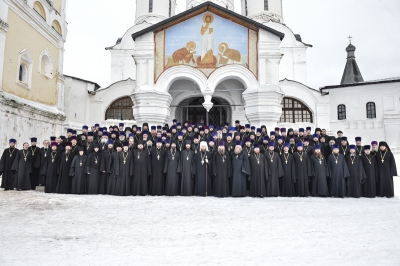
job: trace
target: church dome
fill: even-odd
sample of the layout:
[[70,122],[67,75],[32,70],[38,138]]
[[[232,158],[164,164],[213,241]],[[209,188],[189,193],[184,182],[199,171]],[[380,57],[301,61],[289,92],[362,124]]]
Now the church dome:
[[186,0],[186,3],[187,9],[190,9],[196,6],[206,2],[211,2],[219,5],[229,9],[229,10],[234,11],[234,0]]

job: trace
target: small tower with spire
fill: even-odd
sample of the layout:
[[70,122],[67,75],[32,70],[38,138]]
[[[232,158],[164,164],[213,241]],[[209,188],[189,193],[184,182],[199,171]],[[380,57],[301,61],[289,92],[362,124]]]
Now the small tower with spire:
[[355,52],[356,48],[351,42],[351,38],[353,37],[349,37],[350,43],[347,47],[346,49],[347,55],[347,60],[342,78],[340,85],[349,84],[362,82],[364,81],[356,61],[355,58]]

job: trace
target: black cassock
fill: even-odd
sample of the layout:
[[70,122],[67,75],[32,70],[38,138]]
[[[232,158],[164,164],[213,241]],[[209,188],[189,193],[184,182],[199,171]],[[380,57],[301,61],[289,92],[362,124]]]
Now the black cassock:
[[283,153],[281,156],[282,167],[284,175],[280,180],[281,180],[280,187],[280,196],[285,197],[292,197],[296,196],[295,190],[296,176],[296,167],[293,155],[292,154],[288,152],[289,153]]
[[111,154],[110,171],[110,175],[108,184],[107,189],[107,194],[110,195],[116,195],[117,189],[117,182],[119,173],[120,165],[120,157],[122,160],[122,164],[123,162],[121,152],[116,152],[116,151]]
[[[195,154],[193,161],[192,173],[195,177],[195,195],[200,196],[206,196],[206,191],[208,196],[212,195],[211,194],[211,174],[210,172],[212,160],[212,155],[208,151],[204,152],[204,153],[200,151]],[[204,162],[207,157],[208,163]],[[206,182],[207,184],[207,190],[206,187]]]
[[219,197],[229,197],[229,183],[228,179],[232,176],[232,169],[231,160],[230,156],[228,152],[226,152],[222,155],[217,151],[213,156],[212,168],[212,172],[214,177],[213,184],[214,196]]
[[347,156],[345,157],[350,175],[347,179],[347,196],[350,197],[358,198],[362,196],[361,185],[361,184],[365,182],[366,176],[361,160],[359,156],[355,155],[356,156]]
[[6,149],[5,149],[2,155],[0,162],[0,175],[2,175],[2,181],[1,188],[3,188],[6,190],[13,190],[14,188],[13,181],[14,175],[11,169],[15,159],[18,152],[18,149],[12,149],[8,148]]
[[[113,155],[113,159],[115,154],[118,158],[114,162],[118,170],[115,170],[113,173],[117,176],[115,184],[114,195],[123,196],[128,196],[132,195],[132,191],[133,187],[132,185],[133,181],[134,167],[134,163],[133,154],[129,151],[125,152],[124,150],[120,152],[115,152]],[[147,158],[147,155],[145,157],[144,154],[142,156]]]
[[270,175],[266,183],[266,196],[279,196],[280,194],[280,189],[279,185],[280,183],[280,179],[284,176],[284,172],[283,172],[281,160],[279,154],[276,152],[270,153],[270,151],[266,151],[265,155],[270,173]]
[[31,165],[32,155],[30,150],[19,150],[16,155],[16,157],[13,163],[11,170],[15,172],[14,177],[14,187],[18,190],[27,190],[31,189],[30,177],[31,171],[32,173]]
[[56,192],[56,193],[65,194],[71,194],[72,179],[69,175],[69,172],[72,161],[74,156],[71,152],[67,154],[65,153],[67,152],[61,152],[61,157],[59,169],[59,175],[57,183]]
[[311,174],[311,168],[310,161],[308,155],[304,152],[300,153],[298,152],[294,152],[293,154],[296,166],[296,177],[297,177],[295,189],[296,189],[296,195],[302,197],[308,197],[309,195],[309,183]]
[[247,194],[247,180],[251,178],[251,173],[249,159],[248,155],[244,152],[242,150],[242,152],[238,154],[232,153],[232,165],[233,169],[232,174],[232,197],[245,197]]
[[266,158],[264,154],[258,153],[258,155],[253,153],[248,157],[249,161],[250,169],[251,174],[250,183],[249,195],[253,197],[262,197],[266,196],[267,192],[266,191],[268,179],[271,178],[271,172]]
[[133,150],[133,163],[134,161],[133,168],[133,181],[131,184],[131,191],[132,195],[147,195],[148,191],[147,190],[147,185],[148,179],[152,173],[151,172],[151,158],[148,154],[148,150],[138,150]]
[[45,186],[45,193],[55,193],[59,174],[59,169],[61,157],[61,153],[54,151],[53,150],[50,154],[45,157],[44,165],[42,170],[41,175],[45,177],[41,178],[46,181]]
[[397,172],[395,160],[393,155],[391,151],[387,151],[387,153],[383,152],[379,150],[376,155],[376,159],[378,171],[378,188],[377,195],[381,197],[394,197],[394,191],[393,176],[397,176]]
[[101,171],[99,183],[99,194],[108,194],[107,191],[108,186],[112,171],[112,155],[114,151],[113,149],[109,150],[110,149],[106,149],[102,154],[102,158],[101,162],[100,171]]
[[366,176],[367,177],[364,184],[362,184],[362,197],[374,198],[376,197],[376,193],[377,185],[376,187],[377,177],[377,162],[375,156],[371,154],[368,155],[364,153],[360,156],[363,165]]
[[306,152],[309,157],[313,156],[314,152],[314,148],[311,146],[304,146],[304,150],[302,151]]
[[167,154],[164,167],[164,173],[166,174],[165,189],[165,195],[168,196],[174,196],[178,195],[179,191],[179,174],[181,171],[180,156],[180,152],[175,149],[175,150],[171,149],[171,150],[167,152]]
[[312,172],[310,183],[310,192],[312,196],[321,196],[325,197],[329,196],[328,183],[328,179],[330,175],[326,160],[323,156],[320,158],[315,157],[314,155],[310,157],[310,160]]
[[332,197],[339,197],[344,198],[346,195],[346,180],[350,175],[346,162],[345,158],[343,155],[339,153],[340,154],[331,154],[328,159],[328,166],[330,174],[330,190],[331,188],[330,195]]
[[46,161],[47,157],[50,156],[51,150],[50,148],[41,148],[39,151],[40,155],[37,158],[35,164],[35,168],[39,168],[39,173],[40,173],[38,182],[39,184],[40,185],[45,186],[46,183],[45,176],[41,174],[44,168]]
[[161,148],[159,149],[155,147],[152,147],[151,156],[152,173],[151,178],[151,195],[156,196],[160,196],[164,195],[164,167],[165,163],[166,155],[167,152],[163,149]]
[[71,194],[85,194],[87,190],[86,186],[87,182],[86,180],[87,178],[87,171],[86,167],[87,157],[86,155],[81,156],[79,155],[75,155],[71,164],[69,175],[73,178],[72,179]]
[[40,173],[40,164],[36,164],[36,163],[39,158],[40,161],[40,148],[39,148],[36,146],[32,146],[28,148],[31,152],[32,157],[31,160],[31,171],[32,171],[30,175],[31,189],[33,190],[39,185]]
[[101,164],[101,156],[102,154],[98,152],[94,152],[89,155],[87,160],[86,169],[88,181],[88,188],[87,193],[90,194],[99,194],[99,183],[101,176],[100,166]]
[[194,181],[193,179],[192,172],[192,168],[193,160],[195,153],[191,150],[184,149],[181,153],[181,180],[180,195],[185,196],[191,196],[192,194],[192,185]]

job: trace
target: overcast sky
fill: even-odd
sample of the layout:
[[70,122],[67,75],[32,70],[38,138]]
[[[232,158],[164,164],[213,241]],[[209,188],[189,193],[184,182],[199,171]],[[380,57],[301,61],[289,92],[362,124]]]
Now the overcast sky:
[[[346,54],[345,49],[349,42],[348,35],[353,36],[352,42],[356,47],[356,59],[364,80],[370,80],[394,77],[400,77],[400,0],[338,0],[332,1],[310,0],[283,0],[283,12],[285,23],[295,33],[301,34],[303,42],[312,44],[314,48],[309,48],[307,53],[308,75],[308,85],[314,88],[340,83],[346,60]],[[135,19],[135,0],[68,0],[67,12],[68,30],[64,66],[64,74],[70,75],[96,82],[105,87],[110,84],[110,53],[103,48],[113,45],[133,24]],[[178,0],[178,13],[185,10],[185,0]],[[235,0],[236,10],[240,13],[240,0]]]

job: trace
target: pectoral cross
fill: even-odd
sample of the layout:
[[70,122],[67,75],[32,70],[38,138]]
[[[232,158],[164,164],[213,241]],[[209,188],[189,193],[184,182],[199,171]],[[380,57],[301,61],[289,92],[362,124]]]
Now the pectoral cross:
[[223,164],[225,162],[224,158],[223,160]]
[[124,158],[124,164],[126,164],[126,160]]
[[384,163],[384,159],[382,159],[381,162]]
[[203,160],[201,161],[202,165],[204,165],[204,161]]
[[258,161],[257,159],[258,165],[260,163],[259,159]]
[[23,159],[26,161],[26,158]]
[[47,155],[45,152],[44,156],[46,157]]
[[322,161],[319,161],[320,164],[322,164]]
[[189,160],[189,157],[187,157],[187,160]]
[[97,164],[97,160],[95,160],[95,164]]
[[338,163],[338,160],[335,160],[336,164]]
[[158,154],[157,157],[158,161],[160,158],[160,156]]
[[286,159],[285,161],[286,165],[288,162]]
[[82,166],[82,162],[81,161],[80,166]]
[[52,159],[52,164],[54,161],[54,159]]
[[300,161],[302,161],[302,157],[300,157]]

